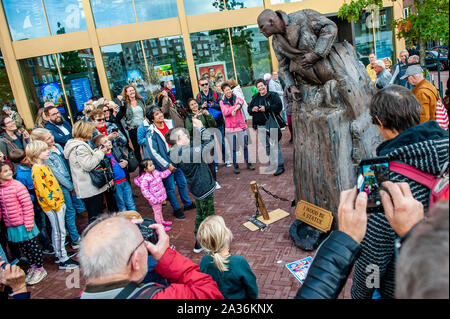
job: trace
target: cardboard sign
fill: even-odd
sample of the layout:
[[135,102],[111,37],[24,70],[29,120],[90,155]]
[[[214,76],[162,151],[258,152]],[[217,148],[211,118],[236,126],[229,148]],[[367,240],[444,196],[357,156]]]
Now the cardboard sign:
[[333,219],[333,216],[331,212],[309,203],[302,200],[298,204],[295,212],[297,219],[298,219],[308,224],[313,227],[318,229],[324,232],[328,232],[331,228]]

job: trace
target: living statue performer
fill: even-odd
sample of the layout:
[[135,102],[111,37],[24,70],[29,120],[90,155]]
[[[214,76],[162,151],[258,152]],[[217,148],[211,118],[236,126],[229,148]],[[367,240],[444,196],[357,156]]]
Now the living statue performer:
[[381,141],[381,137],[375,126],[371,123],[368,111],[368,106],[375,89],[362,63],[358,59],[354,49],[348,42],[336,43],[337,27],[335,23],[318,12],[310,9],[302,10],[289,14],[279,10],[275,11],[268,9],[259,14],[258,23],[261,33],[267,38],[272,36],[273,48],[279,63],[280,74],[294,99],[292,119],[294,130],[295,157],[294,164],[294,179],[296,187],[296,201],[304,200],[337,213],[340,191],[356,185],[356,166],[362,158],[375,156],[375,148]]

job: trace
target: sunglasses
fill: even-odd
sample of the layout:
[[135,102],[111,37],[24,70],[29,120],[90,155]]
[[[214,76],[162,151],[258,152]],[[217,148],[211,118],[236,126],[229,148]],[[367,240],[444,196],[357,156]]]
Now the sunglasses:
[[202,83],[204,84],[200,84],[200,86],[205,87],[203,86],[208,86],[208,83]]
[[99,118],[101,119],[96,119],[97,122],[104,122],[105,120],[105,118]]

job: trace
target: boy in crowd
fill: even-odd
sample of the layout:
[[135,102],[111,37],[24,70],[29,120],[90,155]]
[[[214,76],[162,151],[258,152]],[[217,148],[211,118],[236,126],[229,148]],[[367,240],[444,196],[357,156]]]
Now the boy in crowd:
[[[214,197],[213,193],[216,187],[216,183],[212,173],[205,161],[202,155],[210,156],[208,152],[202,149],[209,144],[203,143],[202,147],[198,147],[191,141],[188,132],[183,128],[175,128],[169,130],[165,136],[167,143],[173,146],[170,151],[170,156],[175,167],[180,168],[186,178],[189,189],[195,198],[196,210],[196,216],[194,233],[195,237],[202,221],[208,217],[215,214],[214,205]],[[200,131],[201,135],[194,133],[194,137],[203,135],[205,128],[200,120],[194,117],[192,118],[194,129]],[[195,253],[200,253],[203,249],[196,239],[194,250]],[[204,142],[210,142],[209,136]]]
[[100,134],[95,136],[93,140],[95,147],[102,147],[106,148],[107,152],[105,155],[110,159],[114,174],[115,191],[114,194],[119,211],[136,210],[136,206],[133,197],[131,186],[127,179],[128,174],[127,169],[128,163],[126,154],[122,152],[120,148],[117,147],[113,149],[112,143],[104,134]]
[[48,165],[43,163],[49,159],[50,153],[48,146],[45,142],[37,140],[28,144],[26,148],[26,155],[33,164],[32,171],[32,177],[37,199],[39,204],[49,219],[52,227],[52,240],[55,253],[57,259],[56,263],[59,263],[59,269],[72,269],[80,267],[77,261],[70,259],[65,248],[65,239],[66,235],[65,220],[65,212],[66,208],[63,194],[59,184]]

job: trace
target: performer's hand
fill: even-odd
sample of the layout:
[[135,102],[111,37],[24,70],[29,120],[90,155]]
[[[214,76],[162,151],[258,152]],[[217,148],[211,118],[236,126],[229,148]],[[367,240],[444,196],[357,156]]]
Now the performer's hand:
[[302,67],[307,68],[308,68],[312,67],[315,63],[315,62],[319,60],[320,58],[318,55],[313,52],[309,52],[309,53],[304,54],[303,58],[299,61]]

